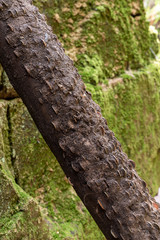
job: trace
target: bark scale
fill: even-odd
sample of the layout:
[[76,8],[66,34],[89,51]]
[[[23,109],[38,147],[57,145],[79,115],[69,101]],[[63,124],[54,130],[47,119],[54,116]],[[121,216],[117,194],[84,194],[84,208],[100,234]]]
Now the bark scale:
[[59,162],[62,168],[79,196],[108,240],[118,239],[122,240],[155,239],[160,239],[160,213],[159,206],[149,194],[144,181],[140,179],[135,170],[135,166],[133,161],[127,158],[126,154],[122,150],[120,144],[108,127],[106,121],[102,116],[99,106],[91,99],[90,93],[86,91],[84,84],[81,78],[69,57],[65,55],[64,50],[49,26],[47,24],[43,15],[39,13],[37,8],[33,6],[29,0],[0,0],[0,62],[6,71],[11,82],[17,92],[24,102],[42,135]]

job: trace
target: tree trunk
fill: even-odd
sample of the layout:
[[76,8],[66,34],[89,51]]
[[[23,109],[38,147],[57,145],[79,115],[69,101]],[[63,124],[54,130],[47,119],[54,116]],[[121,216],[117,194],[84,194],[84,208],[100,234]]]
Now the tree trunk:
[[31,5],[30,1],[14,0],[0,0],[0,60],[2,65],[6,71],[13,86],[27,107],[39,130],[52,151],[55,155],[65,173],[71,182],[74,188],[81,199],[108,240],[117,239],[127,240],[132,239],[143,239],[147,240],[160,238],[160,211],[158,205],[149,194],[144,181],[140,179],[134,169],[135,166],[133,161],[127,158],[126,154],[122,150],[120,144],[115,137],[112,131],[109,130],[106,121],[102,116],[99,106],[91,99],[90,93],[86,91],[84,84],[73,63],[65,54],[63,49],[56,36],[52,33],[51,29],[46,23],[43,15],[38,12],[37,8]]

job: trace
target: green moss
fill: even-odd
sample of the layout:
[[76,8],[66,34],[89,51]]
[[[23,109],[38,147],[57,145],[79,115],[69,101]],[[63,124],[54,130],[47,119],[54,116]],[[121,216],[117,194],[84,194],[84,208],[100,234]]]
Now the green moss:
[[[133,69],[137,69],[149,63],[150,58],[154,58],[151,48],[157,55],[157,41],[155,36],[151,36],[148,30],[148,24],[145,19],[145,14],[143,6],[143,1],[137,1],[133,0],[127,1],[123,0],[107,1],[100,2],[94,0],[72,1],[68,0],[66,1],[62,0],[60,5],[57,1],[35,1],[34,2],[48,18],[49,23],[53,26],[53,30],[58,36],[60,40],[63,44],[69,55],[76,62],[76,66],[80,66],[85,60],[86,56],[91,59],[98,55],[98,59],[101,59],[101,64],[103,71],[105,70],[106,77],[113,77],[122,73],[127,69],[131,68]],[[91,72],[85,65],[85,70],[87,73],[83,73],[85,81],[87,75]],[[93,81],[98,81],[95,77]]]
[[155,33],[151,33],[150,37],[151,39],[151,44],[150,49],[152,56],[153,59],[156,59],[157,58],[156,53],[157,55],[159,45],[158,44],[154,44],[155,42],[156,40],[157,42],[158,35]]
[[8,168],[6,164],[0,162],[0,204],[1,202],[0,209],[0,239],[5,240],[11,240],[24,239],[28,240],[31,239],[36,240],[51,239],[50,234],[49,228],[45,221],[45,216],[41,212],[40,208],[34,200],[16,184],[11,173]]
[[79,73],[81,74],[82,78],[85,83],[89,83],[93,85],[97,85],[98,83],[105,82],[106,78],[105,76],[105,72],[103,70],[103,62],[101,58],[97,55],[93,55],[90,57],[87,55],[79,55],[78,58],[78,65]]
[[36,240],[42,240],[44,239],[51,240],[51,238],[49,230],[47,225],[42,217],[41,213],[36,204],[36,203],[30,201],[25,207],[18,212],[5,218],[1,218],[0,221],[0,227],[1,225],[0,232],[0,239],[5,240],[13,240],[22,239],[27,240],[31,239]]

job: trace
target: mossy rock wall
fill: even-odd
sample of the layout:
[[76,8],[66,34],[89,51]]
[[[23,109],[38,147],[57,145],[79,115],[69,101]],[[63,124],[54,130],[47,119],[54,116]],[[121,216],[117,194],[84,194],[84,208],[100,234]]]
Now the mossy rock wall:
[[20,186],[16,184],[14,177],[13,165],[12,160],[11,147],[9,137],[8,111],[9,102],[8,101],[1,100],[0,103],[0,157],[0,240],[17,240],[19,239],[24,240],[28,239],[39,240],[43,240],[45,239],[50,240],[52,239],[49,226],[46,221],[47,217],[42,211],[39,205],[35,201],[35,200],[28,195]]
[[85,82],[90,82],[95,85],[98,82],[103,82],[109,78],[114,77],[131,68],[137,69],[149,63],[150,58],[153,57],[153,52],[157,53],[158,49],[148,30],[148,24],[145,18],[145,13],[142,0],[111,0],[113,1],[105,0],[100,1],[92,0],[62,0],[60,1],[34,0],[34,2],[47,17],[49,24],[53,27],[53,31],[57,34],[65,49],[67,54],[74,60]]
[[[34,2],[47,17],[48,21],[64,46],[68,55],[73,59],[88,89],[92,94],[93,99],[100,105],[104,116],[107,120],[109,125],[122,145],[123,150],[136,162],[136,168],[141,177],[145,179],[152,195],[156,194],[160,181],[160,171],[158,167],[160,155],[160,132],[159,128],[160,122],[160,73],[158,61],[153,62],[154,55],[158,50],[158,45],[154,36],[149,33],[148,24],[145,20],[145,14],[142,1],[134,0],[94,1],[96,0],[68,1],[35,0]],[[0,67],[0,166],[0,239],[5,240],[19,239],[28,240],[54,239],[63,240],[91,240],[104,240],[103,236],[72,188],[69,181],[65,176],[55,158],[46,145],[21,100],[11,86],[3,69]]]

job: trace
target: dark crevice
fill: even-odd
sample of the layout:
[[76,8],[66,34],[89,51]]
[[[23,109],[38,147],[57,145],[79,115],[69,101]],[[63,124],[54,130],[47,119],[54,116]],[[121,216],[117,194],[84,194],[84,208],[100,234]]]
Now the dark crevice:
[[2,98],[5,100],[9,100],[7,101],[12,100],[19,98],[19,96],[10,96],[12,97],[9,96],[7,97]]
[[10,149],[10,156],[11,162],[14,172],[15,176],[14,177],[16,183],[18,184],[18,176],[15,172],[15,157],[13,157],[13,149],[12,134],[12,126],[11,121],[10,110],[10,106],[8,105],[7,109],[7,113],[8,129],[8,138]]
[[130,67],[129,62],[128,60],[126,63],[126,70],[129,70]]
[[0,84],[0,99],[8,100],[12,100],[20,97],[18,95],[15,91],[16,90],[10,89],[9,89],[2,84]]
[[11,152],[10,155],[12,161],[12,147],[13,149],[12,143],[11,130],[11,126],[10,111],[10,106],[8,105],[7,109],[7,113],[8,127],[8,137],[10,148],[11,151],[9,152]]
[[141,13],[134,13],[136,14],[131,13],[131,16],[134,18],[141,16]]

